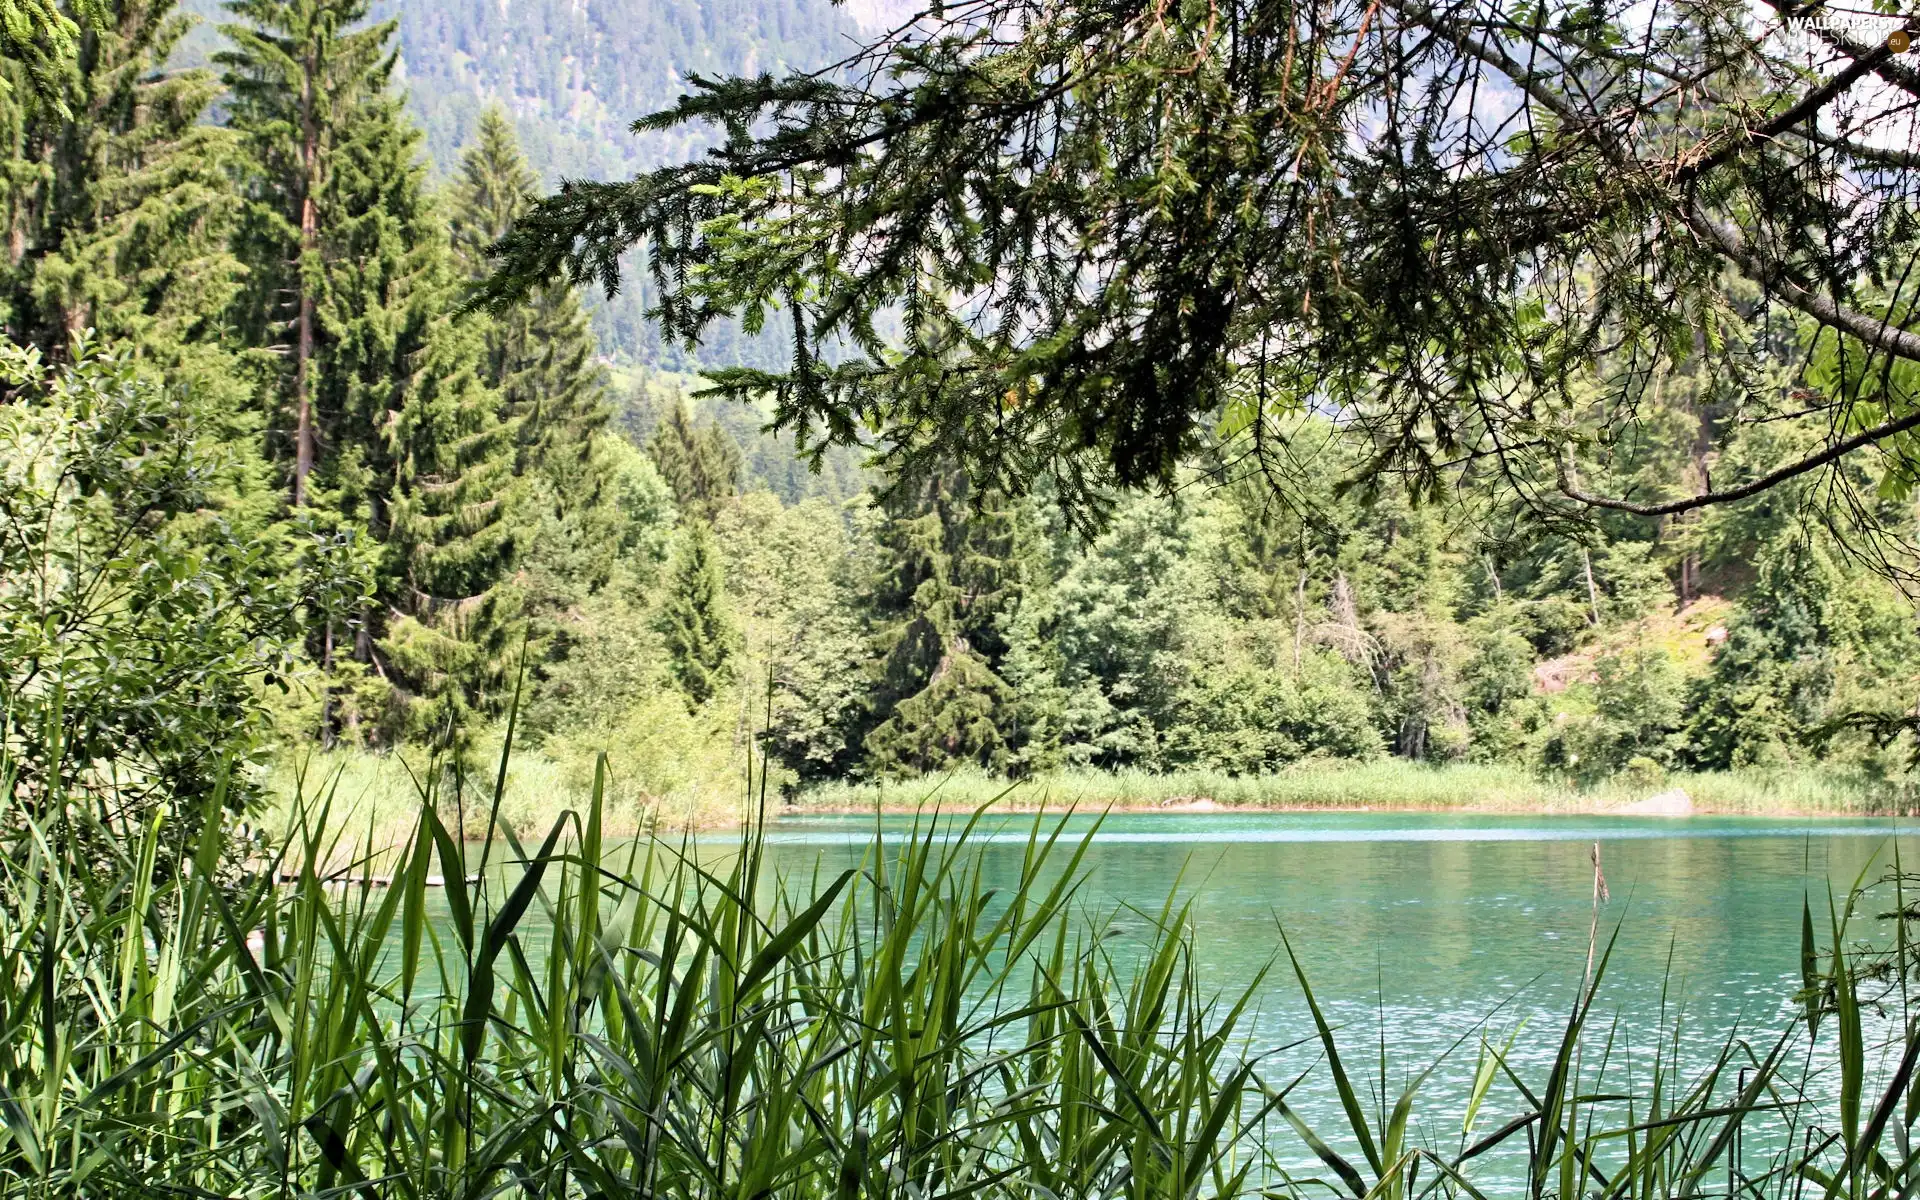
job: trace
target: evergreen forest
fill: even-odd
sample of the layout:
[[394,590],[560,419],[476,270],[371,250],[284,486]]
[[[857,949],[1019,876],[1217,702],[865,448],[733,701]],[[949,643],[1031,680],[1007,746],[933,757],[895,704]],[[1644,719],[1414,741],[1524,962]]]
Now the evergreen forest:
[[[710,129],[692,128],[635,133],[627,128],[636,116],[669,107],[695,77],[822,68],[846,58],[858,47],[862,24],[884,19],[878,14],[821,0],[754,0],[696,3],[691,0],[597,0],[591,5],[521,0],[509,6],[472,0],[371,3],[368,14],[395,22],[391,46],[399,55],[393,83],[420,129],[428,178],[437,184],[451,178],[490,109],[506,114],[540,189],[567,179],[610,179],[703,153],[718,141]],[[685,369],[700,362],[778,362],[781,347],[741,335],[734,323],[717,328],[697,355],[661,335],[644,314],[653,297],[644,280],[614,298],[588,288],[583,295],[602,352],[617,362]],[[219,27],[228,19],[221,0],[182,0],[181,11],[200,19],[167,60],[175,66],[207,66],[222,47]]]
[[[1496,472],[1466,472],[1444,486],[1382,475],[1339,415],[1310,407],[1258,419],[1289,460],[1284,479],[1245,452],[1245,402],[1223,399],[1149,487],[1050,471],[1013,481],[969,456],[964,433],[914,450],[871,423],[810,430],[752,367],[722,367],[706,378],[610,359],[564,275],[490,308],[474,301],[544,184],[504,109],[489,107],[436,164],[399,81],[398,26],[359,0],[234,0],[205,67],[177,67],[181,39],[210,36],[173,3],[123,0],[80,27],[65,67],[18,77],[6,93],[8,258],[0,282],[7,347],[5,692],[11,729],[85,718],[37,770],[79,778],[118,768],[210,779],[205,740],[253,764],[250,787],[319,761],[395,785],[411,752],[474,767],[510,722],[557,805],[586,787],[601,752],[616,766],[625,821],[724,817],[756,760],[787,800],[956,772],[985,781],[1180,776],[1218,787],[1357,764],[1400,762],[1407,795],[1465,804],[1487,780],[1623,796],[1699,775],[1730,806],[1761,806],[1810,779],[1847,805],[1905,804],[1920,679],[1908,487],[1853,456],[1730,503],[1652,514],[1600,506],[1542,514]],[[1751,421],[1754,393],[1849,371],[1795,316],[1735,279],[1720,290],[1712,347],[1677,345],[1634,399],[1633,436],[1598,435],[1580,452],[1618,493],[1657,502],[1817,446],[1809,422]],[[749,301],[742,328],[785,319]],[[1621,400],[1598,390],[1577,403],[1602,414]]]

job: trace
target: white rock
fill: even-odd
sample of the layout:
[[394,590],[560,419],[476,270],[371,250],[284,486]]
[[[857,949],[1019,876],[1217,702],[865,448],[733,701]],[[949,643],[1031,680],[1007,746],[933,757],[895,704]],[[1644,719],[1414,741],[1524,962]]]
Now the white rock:
[[1673,817],[1685,817],[1694,815],[1696,809],[1691,797],[1683,788],[1673,788],[1616,810],[1620,815]]
[[1171,811],[1192,812],[1216,811],[1220,806],[1213,798],[1202,796],[1175,796],[1161,802],[1160,807]]

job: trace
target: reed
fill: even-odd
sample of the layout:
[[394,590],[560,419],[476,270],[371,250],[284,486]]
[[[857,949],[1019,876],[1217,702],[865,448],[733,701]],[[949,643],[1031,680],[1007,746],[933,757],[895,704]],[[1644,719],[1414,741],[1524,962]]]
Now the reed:
[[[1201,770],[1148,771],[1077,769],[1022,780],[1006,798],[1014,805],[1141,809],[1180,808],[1201,800],[1225,809],[1276,810],[1350,809],[1556,813],[1602,812],[1642,800],[1654,791],[1682,787],[1705,812],[1759,815],[1864,815],[1908,812],[1915,802],[1906,784],[1818,767],[1718,772],[1676,772],[1656,784],[1636,784],[1619,777],[1584,785],[1509,765],[1469,763],[1437,765],[1387,757],[1370,761],[1307,760],[1270,774],[1243,775]],[[1008,792],[1008,781],[974,771],[959,771],[946,776],[917,779],[819,784],[800,793],[791,808],[800,812],[914,811],[931,794],[951,808],[970,808]]]
[[[1605,812],[1645,798],[1657,788],[1681,787],[1704,812],[1766,816],[1904,814],[1916,808],[1908,785],[1819,767],[1676,774],[1655,787],[1613,780],[1582,787],[1511,766],[1465,763],[1436,766],[1393,758],[1367,762],[1308,761],[1275,773],[1237,776],[1213,771],[1162,772],[1077,770],[1023,780],[1017,784],[976,771],[909,780],[818,784],[780,801],[777,811],[788,814],[914,812],[933,799],[949,810],[967,810],[992,802],[1007,810],[1063,809],[1176,810],[1199,802],[1223,809],[1262,810],[1350,809],[1538,813]],[[336,800],[330,819],[356,839],[395,845],[407,841],[417,817],[425,754],[289,751],[274,763],[264,779],[269,805],[258,820],[279,841],[292,835],[313,780],[324,779]],[[679,788],[658,792],[614,773],[601,798],[607,835],[624,838],[647,831],[736,827],[741,820],[737,781],[724,784],[710,763]],[[480,825],[492,815],[524,837],[538,837],[567,811],[583,812],[592,800],[597,758],[554,758],[543,751],[515,750],[499,813],[477,806],[471,817]]]
[[[0,1193],[7,1196],[392,1197],[1033,1198],[1563,1196],[1646,1198],[1714,1194],[1866,1200],[1913,1190],[1916,1037],[1902,983],[1914,969],[1904,925],[1878,957],[1861,957],[1850,898],[1819,924],[1807,908],[1804,1015],[1761,1043],[1730,1035],[1713,1063],[1688,1065],[1675,1042],[1650,1067],[1619,1055],[1594,1006],[1608,958],[1602,930],[1590,983],[1559,1029],[1552,1069],[1527,1078],[1493,1037],[1469,1031],[1454,1052],[1479,1056],[1467,1110],[1427,1114],[1419,1096],[1430,1065],[1390,1102],[1359,1075],[1283,936],[1275,969],[1292,975],[1314,1020],[1316,1062],[1297,1073],[1250,1034],[1257,979],[1218,992],[1194,970],[1191,910],[1175,895],[1124,939],[1080,895],[1091,835],[1036,816],[1015,878],[990,887],[971,840],[980,817],[872,848],[853,870],[785,878],[770,867],[754,816],[724,855],[661,838],[616,843],[606,832],[604,763],[580,812],[563,814],[535,844],[501,821],[507,762],[490,791],[476,797],[428,772],[412,835],[380,870],[340,846],[329,788],[302,800],[285,846],[272,860],[234,869],[215,802],[192,845],[177,844],[167,818],[111,832],[111,862],[74,863],[58,827],[87,813],[5,811],[0,884]],[[1298,1100],[1309,1081],[1339,1096],[1337,1124],[1316,1125]],[[457,832],[477,816],[501,835],[472,848]],[[322,867],[357,862],[343,887]]]

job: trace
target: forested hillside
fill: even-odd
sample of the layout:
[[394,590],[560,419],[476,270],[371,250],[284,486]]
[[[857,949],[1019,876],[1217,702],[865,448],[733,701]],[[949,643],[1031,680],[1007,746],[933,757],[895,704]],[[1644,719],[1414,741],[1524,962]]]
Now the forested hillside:
[[690,75],[775,73],[824,66],[848,55],[856,46],[851,19],[825,0],[564,0],[387,0],[386,9],[399,18],[405,89],[423,127],[430,157],[450,164],[473,133],[485,105],[499,103],[509,112],[536,174],[545,182],[564,177],[621,178],[644,168],[693,157],[713,142],[711,131],[682,130],[634,135],[627,128],[637,118],[668,106],[688,89]]
[[[489,104],[507,111],[536,176],[545,185],[566,177],[613,179],[698,153],[714,140],[708,131],[628,132],[633,119],[667,107],[688,89],[688,76],[814,69],[837,61],[854,49],[857,30],[850,12],[825,0],[519,0],[383,0],[369,7],[369,20],[396,20],[401,66],[395,78],[425,136],[425,148],[438,177],[449,176]],[[217,25],[228,19],[222,0],[186,0],[181,9],[203,22],[182,48],[177,61],[197,66],[218,49]]]
[[[690,88],[689,77],[811,69],[837,62],[854,48],[857,29],[849,11],[822,0],[557,0],[385,0],[370,7],[370,20],[395,19],[400,60],[394,79],[422,131],[430,179],[450,178],[488,106],[498,105],[508,116],[540,187],[568,178],[621,179],[653,166],[698,155],[714,142],[712,131],[688,129],[634,134],[628,130],[634,119],[668,107]],[[632,291],[610,300],[595,292],[585,296],[603,351],[637,363],[682,366],[691,361],[680,347],[665,344],[644,318],[646,283],[636,275]],[[176,58],[185,64],[205,63],[218,48],[217,26],[228,18],[221,0],[187,0],[182,9],[202,19]],[[699,356],[707,363],[764,362],[781,350],[739,338],[724,325]]]

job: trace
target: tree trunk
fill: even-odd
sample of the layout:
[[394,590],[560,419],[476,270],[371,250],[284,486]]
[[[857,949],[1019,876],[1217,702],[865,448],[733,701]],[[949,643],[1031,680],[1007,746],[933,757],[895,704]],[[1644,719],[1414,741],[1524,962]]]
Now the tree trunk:
[[333,667],[334,633],[334,623],[330,614],[324,625],[322,652],[322,668],[327,677],[323,685],[320,737],[323,749],[331,750],[335,745],[333,712],[335,693],[330,674]]
[[[371,608],[363,608],[354,627],[353,658],[357,661],[373,667],[375,673],[384,679],[384,674],[373,660],[373,646],[370,630]],[[359,737],[359,717],[357,705],[351,705],[347,708],[345,728],[356,741]]]
[[[1709,457],[1715,440],[1715,428],[1711,406],[1703,401],[1703,390],[1696,387],[1690,395],[1690,407],[1696,420],[1696,430],[1690,449],[1690,456],[1693,478],[1692,483],[1702,495],[1713,490]],[[1683,551],[1681,566],[1681,601],[1683,607],[1696,599],[1700,589],[1699,573],[1700,561],[1697,549],[1688,548]],[[1696,362],[1704,358],[1704,332],[1695,330]],[[1697,524],[1705,514],[1698,511],[1683,518],[1682,530]]]
[[1601,621],[1601,616],[1598,602],[1597,589],[1592,570],[1589,550],[1583,547],[1582,554],[1586,588],[1589,595],[1591,623],[1597,627]]
[[311,45],[304,66],[303,94],[301,107],[303,130],[302,157],[303,177],[300,215],[299,294],[295,389],[296,429],[295,466],[292,499],[294,508],[306,505],[307,481],[315,459],[315,437],[311,400],[311,365],[314,352],[314,300],[308,278],[318,247],[316,195],[318,188],[318,134],[315,111],[315,78],[318,68]]
[[1304,567],[1299,571],[1296,593],[1296,615],[1293,651],[1293,672],[1297,679],[1299,673],[1303,647],[1304,631],[1305,593],[1308,575]]

